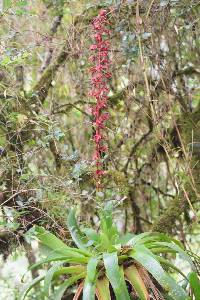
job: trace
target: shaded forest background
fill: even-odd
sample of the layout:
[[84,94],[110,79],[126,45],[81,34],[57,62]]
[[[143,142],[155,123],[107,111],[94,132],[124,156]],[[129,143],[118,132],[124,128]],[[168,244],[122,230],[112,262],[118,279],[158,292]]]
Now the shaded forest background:
[[[115,200],[119,203],[114,212],[114,217],[121,231],[139,233],[145,231],[158,231],[175,236],[188,248],[197,253],[200,240],[199,231],[200,159],[200,44],[199,35],[200,1],[177,0],[133,1],[86,1],[46,0],[16,1],[6,0],[1,8],[0,23],[0,166],[0,249],[4,265],[8,256],[18,250],[25,251],[30,264],[36,259],[27,234],[28,230],[35,224],[41,225],[51,230],[64,240],[68,241],[69,236],[66,224],[66,218],[69,208],[73,206],[77,207],[80,221],[87,224],[97,224],[97,207],[108,200]],[[92,160],[94,150],[91,108],[95,100],[87,95],[90,90],[89,60],[92,38],[91,21],[102,7],[110,9],[111,49],[110,53],[112,78],[110,82],[109,105],[108,111],[110,115],[105,131],[108,153],[104,158],[105,175],[103,180],[104,190],[96,192],[94,177],[95,166]]]

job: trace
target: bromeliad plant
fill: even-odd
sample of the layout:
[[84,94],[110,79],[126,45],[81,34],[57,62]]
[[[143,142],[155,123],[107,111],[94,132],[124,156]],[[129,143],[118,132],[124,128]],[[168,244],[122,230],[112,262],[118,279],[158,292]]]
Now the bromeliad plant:
[[[54,292],[52,299],[57,300],[61,300],[67,289],[72,286],[78,285],[74,300],[82,299],[85,300],[109,300],[113,299],[120,300],[127,300],[134,299],[147,300],[151,299],[160,300],[165,299],[184,300],[191,299],[184,290],[165,270],[170,268],[174,271],[179,273],[188,280],[186,276],[175,266],[161,255],[169,253],[175,254],[177,253],[194,268],[192,260],[183,249],[179,242],[160,233],[144,233],[137,235],[128,235],[121,237],[112,219],[112,204],[107,204],[105,208],[100,212],[100,229],[98,233],[94,230],[90,228],[85,228],[81,230],[76,221],[75,215],[75,211],[71,210],[68,217],[68,227],[76,247],[69,247],[61,240],[43,228],[36,226],[34,229],[34,235],[42,245],[45,245],[51,252],[46,258],[32,266],[31,269],[42,266],[44,264],[51,263],[51,266],[45,275],[40,276],[31,282],[26,288],[21,299],[24,299],[29,291],[40,281],[44,280],[44,292],[48,300],[49,298],[51,283],[60,277],[63,281]],[[198,287],[199,282],[195,273],[192,273],[193,284],[197,292],[200,291]]]

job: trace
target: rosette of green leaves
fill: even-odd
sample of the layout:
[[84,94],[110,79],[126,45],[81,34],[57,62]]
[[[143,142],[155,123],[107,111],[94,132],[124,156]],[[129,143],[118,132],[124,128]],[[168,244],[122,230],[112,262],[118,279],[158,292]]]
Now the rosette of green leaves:
[[[131,296],[127,286],[131,287],[132,293],[141,300],[148,300],[152,294],[155,299],[165,299],[184,300],[191,299],[183,287],[177,283],[171,275],[165,270],[172,270],[181,274],[186,281],[190,284],[194,294],[198,300],[200,287],[199,280],[196,274],[194,265],[190,257],[183,248],[180,242],[161,233],[150,233],[148,232],[137,235],[128,234],[122,238],[113,222],[112,217],[112,204],[108,203],[100,213],[100,230],[97,232],[91,228],[85,228],[81,229],[78,225],[75,216],[75,209],[71,210],[68,217],[67,223],[71,236],[76,247],[69,247],[64,242],[48,231],[41,227],[35,226],[33,232],[38,241],[49,249],[50,253],[42,260],[30,267],[31,269],[40,267],[45,264],[50,264],[51,266],[45,275],[40,276],[27,285],[21,298],[23,300],[31,289],[41,281],[44,281],[44,292],[48,300],[51,293],[51,286],[54,281],[62,276],[63,281],[54,292],[53,297],[54,300],[60,300],[68,288],[74,285],[78,284],[78,288],[74,299],[80,299],[79,296],[84,300],[95,300],[95,296],[99,300],[111,300],[111,289],[113,290],[116,300],[130,300]],[[192,271],[188,277],[178,268],[163,256],[163,254],[178,254],[191,265]]]

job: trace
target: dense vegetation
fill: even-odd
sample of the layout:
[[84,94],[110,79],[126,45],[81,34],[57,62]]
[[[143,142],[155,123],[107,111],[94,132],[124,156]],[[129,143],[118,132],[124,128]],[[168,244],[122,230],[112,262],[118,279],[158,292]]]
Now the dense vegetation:
[[[71,208],[75,207],[81,224],[98,229],[99,223],[98,210],[111,200],[115,202],[112,212],[114,220],[120,233],[160,232],[179,240],[191,255],[198,274],[200,270],[198,255],[200,239],[199,232],[200,158],[200,56],[199,23],[200,3],[196,0],[147,0],[135,1],[39,0],[22,1],[16,0],[4,0],[1,8],[0,75],[0,202],[1,208],[0,231],[0,249],[5,265],[9,256],[17,251],[24,251],[30,264],[37,260],[38,253],[30,242],[31,233],[35,225],[52,232],[64,242],[73,246],[67,224],[67,216]],[[96,188],[94,153],[94,118],[91,109],[95,103],[95,98],[88,95],[91,90],[90,74],[91,62],[91,46],[94,42],[91,22],[98,14],[101,8],[108,11],[110,38],[109,60],[111,60],[110,69],[108,108],[109,117],[104,130],[104,137],[108,150],[101,156],[103,172],[101,189]],[[46,300],[42,289],[29,295],[29,299]],[[168,258],[171,262],[175,262],[175,253],[170,253]],[[33,278],[37,277],[39,270],[32,269],[31,274]],[[18,299],[18,292],[15,297],[9,299]]]

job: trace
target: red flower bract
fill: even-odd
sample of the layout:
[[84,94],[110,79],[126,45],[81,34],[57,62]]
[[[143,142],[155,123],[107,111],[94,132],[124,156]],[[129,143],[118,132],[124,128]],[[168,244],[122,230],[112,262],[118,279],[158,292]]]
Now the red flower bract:
[[110,44],[109,38],[110,36],[110,31],[106,28],[109,23],[107,17],[107,10],[101,10],[96,18],[92,21],[92,25],[94,33],[94,44],[90,45],[90,49],[94,54],[88,59],[95,64],[91,67],[89,71],[91,72],[91,89],[89,95],[96,99],[96,105],[92,109],[92,113],[94,117],[93,125],[95,129],[95,133],[93,137],[96,146],[95,147],[94,159],[96,163],[96,170],[95,174],[96,179],[97,187],[100,187],[101,183],[101,178],[104,173],[101,160],[104,153],[106,152],[107,148],[104,144],[105,140],[102,132],[105,127],[104,122],[109,118],[109,114],[105,110],[107,106],[107,102],[109,90],[108,85],[108,79],[111,77],[111,73],[109,72],[110,64],[109,56]]

